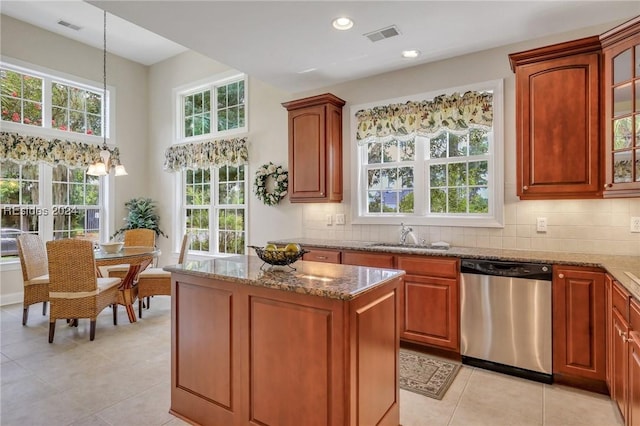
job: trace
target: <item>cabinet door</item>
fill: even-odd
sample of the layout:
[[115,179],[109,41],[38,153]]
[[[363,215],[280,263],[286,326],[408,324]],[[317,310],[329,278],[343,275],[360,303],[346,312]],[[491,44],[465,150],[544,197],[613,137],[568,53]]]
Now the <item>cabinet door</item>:
[[605,168],[605,197],[619,197],[640,196],[640,16],[602,35],[604,66],[604,116]]
[[628,425],[636,425],[640,424],[640,331],[634,331],[630,332],[629,351],[629,372],[628,395],[628,402],[629,406],[628,411]]
[[523,199],[566,198],[595,198],[601,194],[599,175],[600,138],[599,131],[599,53],[590,53],[534,63],[518,68],[516,72],[517,97],[518,175],[518,195]]
[[553,369],[554,373],[572,377],[602,381],[603,385],[606,378],[605,319],[605,296],[604,273],[574,268],[554,268],[553,291]]
[[325,132],[326,128],[325,119],[325,105],[316,105],[295,110],[289,112],[289,188],[290,198],[293,202],[295,199],[324,198],[326,193],[326,165]]
[[612,383],[612,398],[616,403],[623,417],[627,416],[628,357],[628,345],[626,341],[626,337],[629,331],[628,323],[616,309],[612,310],[612,333],[613,337],[612,354],[612,375],[611,379]]
[[450,279],[405,275],[403,291],[401,297],[404,314],[401,323],[402,330],[401,338],[410,341],[432,345],[447,349],[459,351],[459,319],[458,296],[458,279]]

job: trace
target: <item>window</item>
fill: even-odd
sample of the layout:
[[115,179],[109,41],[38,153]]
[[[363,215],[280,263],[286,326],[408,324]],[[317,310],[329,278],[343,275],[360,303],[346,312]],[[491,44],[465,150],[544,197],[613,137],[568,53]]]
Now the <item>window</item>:
[[[103,90],[93,86],[46,73],[17,66],[2,62],[0,69],[1,90],[0,95],[2,109],[1,118],[3,125],[9,126],[8,130],[24,131],[19,127],[10,127],[16,125],[49,129],[51,135],[63,137],[60,132],[99,137],[103,135]],[[101,141],[96,138],[96,144]]]
[[99,196],[99,177],[87,175],[85,171],[80,169],[71,170],[64,166],[59,165],[53,168],[52,186],[53,239],[70,238],[81,236],[90,238],[95,241],[99,240],[100,219]]
[[246,119],[246,90],[245,77],[240,75],[229,78],[216,80],[197,87],[178,91],[180,118],[180,126],[179,139],[187,139],[208,136],[216,136],[224,134],[241,132],[247,130]]
[[470,226],[502,226],[503,194],[502,133],[501,129],[502,93],[502,81],[493,81],[470,88],[452,90],[438,96],[418,95],[411,98],[352,107],[352,128],[357,128],[353,151],[356,162],[354,192],[357,196],[356,202],[352,203],[354,223],[393,224],[403,222],[421,225]]
[[246,230],[245,226],[246,208],[245,194],[247,190],[246,173],[246,166],[221,166],[209,168],[184,171],[184,218],[186,233],[191,236],[189,250],[207,253],[244,254],[246,245]]
[[[0,161],[0,201],[2,236],[2,260],[15,260],[17,253],[15,236],[26,232],[39,234],[43,240],[83,236],[96,241],[109,234],[101,219],[108,207],[106,195],[108,180],[86,175],[79,159],[74,157],[71,163],[67,161],[68,149],[59,147],[67,144],[94,147],[102,143],[105,130],[108,126],[107,110],[102,90],[90,82],[68,75],[62,75],[14,60],[0,63],[0,90],[2,130],[2,144],[16,148]],[[41,138],[64,143],[55,149],[43,150],[37,144]],[[18,140],[29,140],[29,153],[15,152],[21,145]],[[60,162],[64,164],[49,165]]]
[[[95,241],[100,240],[100,221],[102,205],[100,194],[100,181],[98,177],[87,175],[85,169],[70,169],[61,165],[53,167],[45,164],[37,165],[20,165],[12,161],[0,161],[0,188],[1,226],[3,231],[2,250],[2,258],[11,258],[17,256],[17,248],[14,241],[16,236],[22,233],[37,233],[45,240],[80,237],[85,237]],[[5,236],[11,230],[12,236]]]

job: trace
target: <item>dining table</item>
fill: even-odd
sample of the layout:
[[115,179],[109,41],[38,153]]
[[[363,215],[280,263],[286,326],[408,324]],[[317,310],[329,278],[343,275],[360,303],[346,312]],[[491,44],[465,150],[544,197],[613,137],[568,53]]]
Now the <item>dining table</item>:
[[101,267],[117,265],[128,264],[129,268],[127,272],[119,286],[118,303],[125,307],[130,323],[133,323],[137,321],[133,305],[137,298],[137,283],[139,273],[149,266],[153,261],[160,254],[160,250],[154,247],[136,246],[127,246],[114,253],[108,253],[101,249],[95,249],[94,254],[96,265],[96,272],[98,277],[103,277]]

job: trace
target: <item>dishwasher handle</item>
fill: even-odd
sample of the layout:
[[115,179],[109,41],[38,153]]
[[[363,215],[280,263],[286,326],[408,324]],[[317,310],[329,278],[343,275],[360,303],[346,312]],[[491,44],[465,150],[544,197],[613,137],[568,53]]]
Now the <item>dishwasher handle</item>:
[[550,281],[552,280],[552,265],[548,264],[509,262],[484,260],[470,259],[461,259],[461,273],[465,273],[485,275],[521,278],[526,278]]

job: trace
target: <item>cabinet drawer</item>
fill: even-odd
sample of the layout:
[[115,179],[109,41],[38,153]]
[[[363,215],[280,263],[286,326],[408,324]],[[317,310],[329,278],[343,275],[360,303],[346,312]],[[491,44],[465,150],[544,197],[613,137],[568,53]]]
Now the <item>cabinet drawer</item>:
[[625,320],[625,321],[629,321],[629,312],[630,294],[615,280],[612,287],[612,307],[618,311]]
[[394,268],[394,256],[389,254],[382,254],[363,252],[342,252],[342,264],[386,268]]
[[338,264],[341,263],[341,255],[340,251],[329,250],[315,249],[306,249],[310,252],[303,254],[303,261],[312,261],[330,263],[334,263]]
[[397,259],[397,269],[405,270],[408,275],[418,275],[434,277],[457,278],[459,271],[458,259],[447,258],[443,257],[430,257],[408,256],[399,256]]

